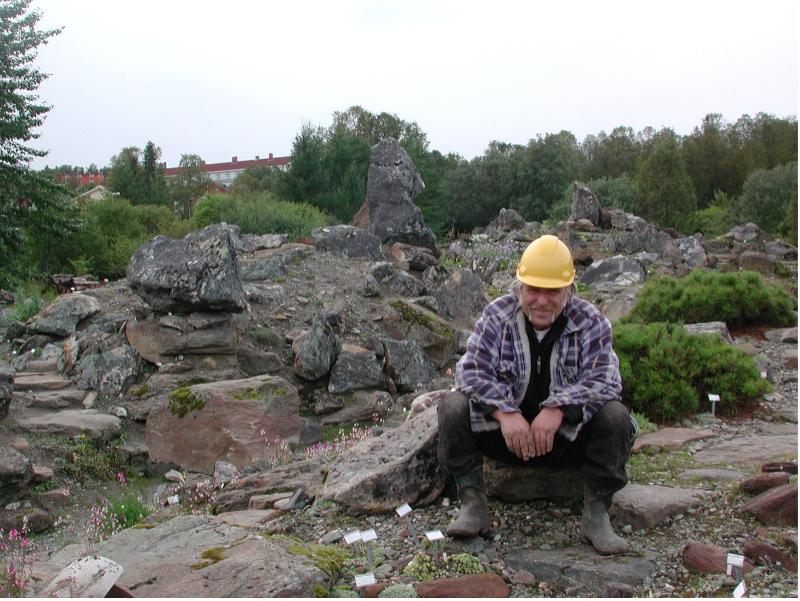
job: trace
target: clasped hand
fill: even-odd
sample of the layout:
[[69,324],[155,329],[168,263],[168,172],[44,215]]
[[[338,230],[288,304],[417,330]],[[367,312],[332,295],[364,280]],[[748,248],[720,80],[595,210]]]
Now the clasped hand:
[[493,416],[500,422],[501,431],[508,449],[518,457],[524,460],[542,456],[552,451],[555,437],[563,419],[563,414],[560,409],[552,407],[544,407],[530,424],[519,412],[505,413],[499,410],[495,411]]

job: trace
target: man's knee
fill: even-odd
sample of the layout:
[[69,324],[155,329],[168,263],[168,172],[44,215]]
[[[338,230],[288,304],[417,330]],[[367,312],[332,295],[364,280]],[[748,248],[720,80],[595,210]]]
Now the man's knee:
[[451,391],[439,400],[437,409],[439,429],[461,425],[469,422],[469,402],[467,397],[462,393],[458,391]]
[[630,415],[625,405],[618,401],[609,401],[597,412],[593,418],[593,429],[629,434],[632,428]]

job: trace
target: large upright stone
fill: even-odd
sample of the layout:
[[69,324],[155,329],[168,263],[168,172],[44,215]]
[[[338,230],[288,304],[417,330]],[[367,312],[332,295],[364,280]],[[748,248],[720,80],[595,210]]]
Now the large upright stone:
[[596,226],[600,225],[601,206],[599,200],[590,189],[581,183],[576,181],[573,185],[573,192],[571,202],[571,210],[570,221],[577,221],[580,219],[586,219]]
[[28,323],[28,327],[36,333],[64,337],[69,336],[75,332],[78,323],[84,319],[100,312],[100,304],[95,298],[82,294],[68,294],[60,296],[45,308]]
[[134,253],[128,265],[127,278],[131,289],[143,298],[155,309],[161,311],[190,311],[217,310],[240,311],[247,307],[240,274],[240,269],[231,235],[230,227],[224,224],[214,224],[176,241],[165,236],[157,236],[141,247]]
[[356,390],[375,389],[385,389],[385,378],[380,364],[377,359],[374,351],[351,344],[342,344],[331,371],[328,387],[328,391],[334,394],[341,394]]
[[438,422],[436,407],[431,407],[398,427],[387,431],[379,437],[368,438],[358,443],[336,459],[330,467],[322,496],[348,507],[351,511],[373,513],[388,512],[405,503],[423,505],[437,498],[444,488],[443,474],[436,458],[438,436],[437,431]]
[[441,314],[449,318],[468,318],[470,322],[474,321],[481,313],[488,300],[484,297],[482,281],[474,272],[468,269],[456,269],[448,278],[431,293],[439,304]]
[[28,459],[18,451],[4,446],[0,446],[0,508],[13,501],[26,492],[29,485],[33,483],[34,477],[33,467]]
[[320,313],[315,316],[311,329],[300,339],[295,341],[293,348],[295,355],[293,370],[297,375],[306,380],[315,380],[327,374],[331,369],[335,361],[341,346],[327,315]]
[[368,232],[379,237],[384,244],[392,244],[400,242],[431,249],[438,258],[440,251],[435,235],[425,223],[420,209],[413,204],[413,197],[424,189],[424,184],[412,160],[396,140],[388,137],[372,147],[368,172],[366,205],[369,218]]
[[7,415],[9,406],[11,401],[14,389],[15,369],[9,366],[2,365],[0,368],[0,421]]

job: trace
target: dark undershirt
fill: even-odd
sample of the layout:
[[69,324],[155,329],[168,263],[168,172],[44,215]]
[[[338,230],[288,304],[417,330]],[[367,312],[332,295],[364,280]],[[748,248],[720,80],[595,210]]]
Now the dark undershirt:
[[[549,396],[550,379],[550,359],[555,342],[559,339],[565,328],[567,321],[566,317],[562,312],[540,342],[533,327],[529,320],[525,320],[531,359],[531,377],[520,410],[528,422],[532,421],[540,411],[539,404]],[[575,424],[582,421],[582,409],[578,406],[559,407],[564,414],[564,419],[569,423]]]

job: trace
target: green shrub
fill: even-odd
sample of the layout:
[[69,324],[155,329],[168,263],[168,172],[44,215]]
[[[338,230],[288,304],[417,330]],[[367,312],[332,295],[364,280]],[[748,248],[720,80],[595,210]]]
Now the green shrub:
[[689,334],[681,325],[665,323],[641,324],[618,324],[614,325],[614,347],[619,357],[623,386],[623,402],[635,412],[640,413],[650,420],[660,423],[673,422],[711,408],[706,398],[709,393],[720,394],[720,401],[717,406],[717,414],[725,416],[735,415],[744,409],[752,408],[762,396],[771,390],[769,383],[761,377],[752,359],[739,350],[710,335]]
[[50,302],[56,298],[55,292],[49,289],[37,281],[33,280],[24,283],[15,290],[15,302],[10,308],[4,320],[9,321],[15,320],[24,322],[37,314]]
[[113,529],[126,529],[132,527],[152,513],[140,496],[129,493],[120,498],[114,498],[109,501],[109,512],[112,517]]
[[695,323],[713,321],[724,321],[729,326],[738,326],[750,324],[766,324],[780,326],[792,326],[795,322],[793,311],[797,302],[780,287],[766,284],[761,276],[755,272],[724,273],[694,270],[686,277],[677,279],[668,277],[654,278],[648,281],[637,297],[637,301],[632,311],[623,322],[668,322]]
[[54,438],[50,437],[43,438],[41,442],[37,443],[49,456],[54,458],[55,466],[63,476],[80,482],[86,482],[92,480],[106,480],[115,478],[118,472],[127,472],[128,467],[123,464],[114,448],[120,440],[113,440],[106,443],[89,439],[83,435],[76,439],[65,437]]
[[309,236],[313,228],[329,224],[329,218],[319,210],[307,204],[281,201],[268,192],[246,197],[207,195],[200,200],[195,208],[192,220],[195,228],[199,229],[215,223],[224,222],[238,225],[243,233],[257,234],[282,233],[291,238],[296,238]]

